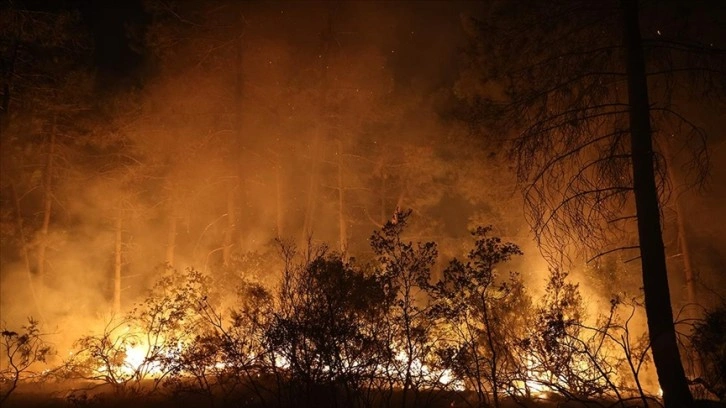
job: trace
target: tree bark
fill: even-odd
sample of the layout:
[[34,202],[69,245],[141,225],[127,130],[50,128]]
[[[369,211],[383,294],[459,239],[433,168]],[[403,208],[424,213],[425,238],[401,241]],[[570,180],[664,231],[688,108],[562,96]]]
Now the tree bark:
[[692,407],[693,399],[688,387],[677,344],[667,274],[665,252],[660,221],[660,209],[655,178],[648,91],[638,16],[638,2],[631,0],[621,0],[624,20],[624,41],[628,82],[629,109],[634,190],[635,197],[647,320],[653,358],[666,407]]

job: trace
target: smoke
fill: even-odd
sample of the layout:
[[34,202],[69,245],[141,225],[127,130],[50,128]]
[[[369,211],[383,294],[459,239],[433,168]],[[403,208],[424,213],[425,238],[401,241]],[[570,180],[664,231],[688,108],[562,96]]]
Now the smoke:
[[[449,114],[457,109],[453,89],[458,78],[465,38],[459,15],[476,12],[481,5],[471,2],[377,3],[281,2],[251,3],[231,2],[181,3],[176,10],[148,9],[153,21],[146,29],[147,75],[142,86],[102,97],[87,94],[89,112],[79,128],[59,139],[64,151],[52,180],[53,202],[47,245],[47,273],[29,285],[21,250],[26,246],[34,263],[43,209],[38,189],[46,147],[43,141],[25,147],[33,167],[17,165],[2,175],[20,187],[26,242],[20,242],[13,205],[3,182],[3,242],[0,298],[2,320],[13,327],[35,313],[67,348],[71,340],[95,327],[112,313],[114,269],[120,268],[122,310],[128,310],[146,294],[165,262],[178,270],[191,267],[215,274],[250,274],[250,253],[274,257],[270,244],[277,238],[303,243],[310,237],[364,259],[371,256],[367,238],[399,208],[413,208],[413,222],[408,239],[439,242],[442,262],[464,255],[471,242],[468,229],[492,223],[498,235],[521,246],[526,255],[512,264],[535,294],[545,286],[547,268],[524,220],[514,174],[494,135],[473,135]],[[595,304],[604,304],[610,294],[590,287],[583,273],[583,292]],[[273,281],[280,271],[263,265],[254,271]],[[705,205],[714,214],[721,207],[715,201]],[[47,120],[30,111],[23,114],[36,120]],[[36,293],[39,311],[35,308],[31,286]]]

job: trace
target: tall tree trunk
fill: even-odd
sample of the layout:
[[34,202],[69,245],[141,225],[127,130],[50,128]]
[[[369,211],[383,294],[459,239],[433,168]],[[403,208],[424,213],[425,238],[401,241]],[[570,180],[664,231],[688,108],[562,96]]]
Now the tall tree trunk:
[[389,215],[386,208],[387,203],[386,202],[386,198],[387,186],[385,173],[381,175],[380,198],[380,221],[381,225],[385,225],[388,220]]
[[15,77],[14,72],[15,63],[17,59],[19,45],[19,41],[15,39],[11,40],[12,45],[9,48],[11,51],[8,58],[4,61],[6,65],[5,67],[5,78],[3,78],[2,92],[2,98],[0,110],[0,137],[7,127],[9,122],[9,117],[11,97],[12,79]]
[[176,240],[177,235],[178,219],[177,215],[175,210],[172,210],[172,213],[169,218],[168,223],[167,241],[165,257],[165,262],[167,266],[172,268],[174,267]]
[[628,82],[629,109],[634,190],[638,224],[646,312],[653,357],[666,408],[689,407],[693,405],[693,398],[688,387],[676,340],[667,274],[665,252],[660,221],[660,209],[655,179],[648,92],[638,16],[638,2],[631,0],[620,0],[624,15],[624,41]]
[[[679,195],[676,190],[673,200],[674,209],[676,214],[677,236],[679,252],[682,261],[686,287],[686,303],[693,306],[697,301],[696,284],[686,236],[685,220],[680,202]],[[670,150],[667,143],[663,144],[664,153],[668,161],[667,171],[671,185],[676,186],[676,178],[673,170],[675,158],[670,154]],[[687,317],[696,317],[694,312],[696,308],[692,307],[686,307],[685,311]]]
[[229,186],[227,190],[227,226],[224,234],[222,251],[223,265],[226,268],[230,267],[231,263],[231,257],[234,237],[234,233],[237,227],[236,198],[239,190],[237,186]]
[[[236,31],[237,39],[235,49],[235,68],[233,104],[234,124],[233,134],[234,136],[232,162],[236,163],[234,180],[228,188],[227,207],[228,220],[223,243],[223,265],[228,268],[231,263],[231,256],[235,238],[239,236],[238,229],[245,212],[238,213],[238,209],[248,209],[249,203],[247,195],[245,165],[248,161],[243,159],[247,154],[243,131],[244,93],[244,32],[246,25],[244,14],[245,2],[239,1],[237,5],[238,30]],[[238,241],[239,249],[245,250],[243,242]]]
[[[677,234],[679,253],[682,263],[686,286],[686,305],[683,310],[683,314],[682,318],[689,319],[697,319],[699,316],[699,312],[695,305],[697,302],[697,298],[695,277],[693,272],[686,234],[685,222],[679,196],[676,191],[673,198],[673,202],[676,214]],[[698,378],[701,374],[701,362],[696,352],[686,363],[685,369],[692,378]],[[664,144],[665,154],[669,161],[668,166],[668,176],[672,185],[676,186],[673,166],[674,158],[670,154],[667,144]],[[689,341],[692,332],[687,332],[686,347],[690,346]],[[689,324],[688,329],[693,327]]]
[[16,224],[18,231],[18,238],[19,236],[28,282],[29,288],[33,301],[35,307],[39,317],[43,320],[43,315],[42,310],[38,301],[38,295],[35,286],[34,277],[32,271],[30,256],[28,252],[28,242],[25,235],[21,203],[14,182],[11,182],[11,190],[16,212]]
[[283,199],[282,164],[279,151],[280,146],[278,146],[277,160],[275,166],[275,174],[276,196],[276,238],[283,239],[284,235],[284,218]]
[[114,257],[114,270],[113,303],[113,313],[115,316],[119,316],[121,312],[121,282],[122,260],[122,254],[123,246],[122,237],[123,220],[121,215],[119,214],[115,221],[115,234]]
[[319,106],[319,116],[313,142],[310,150],[311,160],[311,165],[304,221],[302,233],[302,240],[303,244],[312,236],[313,230],[313,224],[315,216],[315,210],[317,206],[318,180],[320,147],[323,133],[328,131],[329,123],[329,116],[327,100],[328,86],[328,63],[330,48],[334,40],[332,2],[328,13],[327,28],[322,34],[323,45],[321,55],[321,80]]
[[[676,218],[678,234],[678,243],[683,265],[687,292],[687,303],[691,305],[697,303],[697,293],[695,277],[692,266],[688,244],[686,237],[685,220],[683,216],[682,208],[678,197],[675,197],[675,202]],[[694,310],[695,308],[689,306],[688,310]]]
[[342,157],[343,150],[342,149],[342,143],[339,138],[337,141],[337,178],[338,200],[338,207],[339,211],[338,215],[339,227],[339,242],[341,255],[345,260],[348,247],[347,233],[347,219],[345,213],[345,189],[343,169],[344,163]]
[[[677,193],[673,199],[676,214],[677,234],[679,253],[682,261],[686,287],[686,301],[688,305],[694,305],[697,301],[696,284],[691,261],[690,253],[686,236],[685,220],[683,216],[683,212],[678,195]],[[675,179],[672,171],[672,166],[668,166],[668,172],[672,184]],[[688,315],[692,315],[695,307],[687,307],[686,311]]]
[[48,142],[48,148],[45,166],[43,184],[43,221],[41,227],[39,239],[38,239],[36,272],[41,282],[46,278],[46,254],[52,208],[53,194],[52,184],[53,180],[54,162],[56,143],[57,116],[54,115]]
[[313,230],[313,224],[317,200],[318,182],[319,152],[320,138],[321,140],[319,129],[316,133],[310,152],[311,158],[311,166],[308,179],[308,186],[306,203],[301,240],[303,245],[312,236]]

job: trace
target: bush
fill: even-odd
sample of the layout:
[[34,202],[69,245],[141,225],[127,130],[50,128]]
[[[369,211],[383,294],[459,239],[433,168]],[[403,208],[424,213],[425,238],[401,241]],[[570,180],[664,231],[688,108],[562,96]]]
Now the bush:
[[345,391],[345,404],[351,406],[357,403],[357,395],[365,383],[375,375],[383,344],[376,332],[377,323],[385,311],[382,309],[384,293],[381,283],[375,276],[369,275],[335,255],[328,255],[323,248],[316,256],[301,265],[294,265],[291,258],[287,259],[283,280],[277,298],[278,308],[275,312],[267,335],[269,347],[274,351],[278,365],[287,370],[292,385],[300,385],[300,389],[292,391],[302,393],[309,403],[318,398],[318,387],[327,388],[336,401],[338,388]]
[[707,312],[703,320],[695,324],[692,342],[692,346],[698,355],[701,363],[701,376],[697,381],[722,402],[726,401],[726,304],[723,304],[718,307]]
[[0,343],[2,350],[0,370],[0,405],[12,394],[21,379],[37,374],[30,370],[35,363],[44,363],[52,352],[51,346],[47,344],[39,328],[39,322],[29,317],[28,322],[19,333],[3,327]]

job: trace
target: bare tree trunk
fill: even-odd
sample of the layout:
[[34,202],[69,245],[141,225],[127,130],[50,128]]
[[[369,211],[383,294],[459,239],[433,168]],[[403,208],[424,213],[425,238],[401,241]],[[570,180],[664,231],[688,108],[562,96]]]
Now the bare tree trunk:
[[627,53],[626,60],[628,84],[632,166],[644,289],[646,314],[653,357],[666,408],[688,407],[693,405],[693,399],[688,387],[677,344],[669,289],[664,247],[660,222],[660,210],[655,179],[648,91],[638,16],[638,2],[627,0],[621,0],[624,17],[625,32],[624,43]]
[[50,222],[52,209],[53,193],[52,185],[54,166],[54,160],[56,140],[56,121],[57,116],[54,115],[48,142],[48,149],[45,166],[43,185],[43,221],[41,226],[40,235],[38,240],[36,274],[42,282],[46,277],[46,254]]
[[[683,212],[678,195],[676,194],[674,198],[674,202],[676,217],[678,240],[678,246],[682,261],[686,286],[686,298],[687,304],[692,305],[697,303],[697,292],[695,278],[693,271],[688,243],[686,236],[685,220],[683,216]],[[668,169],[670,179],[674,180],[670,165]],[[695,308],[689,306],[686,311],[691,314]]]
[[29,288],[33,301],[35,307],[39,317],[43,320],[43,315],[42,310],[38,301],[38,295],[36,291],[30,258],[28,251],[28,242],[25,235],[21,203],[14,183],[11,183],[11,189],[16,212],[16,224],[18,231],[18,238],[19,236],[28,282]]
[[280,158],[279,149],[280,148],[278,145],[278,150],[277,161],[275,165],[276,200],[276,237],[279,239],[283,239],[284,235],[284,220],[283,197],[282,172],[282,163]]
[[227,191],[227,226],[225,230],[222,250],[223,266],[226,268],[230,267],[231,263],[231,257],[234,237],[234,233],[237,227],[236,198],[239,188],[236,186],[230,186]]
[[9,57],[4,61],[5,65],[5,74],[7,79],[3,81],[2,90],[2,98],[0,112],[0,136],[4,132],[8,125],[9,121],[8,119],[10,110],[11,94],[10,96],[12,85],[10,79],[15,77],[14,72],[15,63],[17,59],[19,45],[19,41],[12,39],[12,45],[5,49],[10,49]]
[[328,121],[327,100],[328,84],[327,63],[329,56],[330,47],[333,41],[332,10],[328,12],[328,23],[326,31],[323,34],[323,46],[321,62],[321,81],[319,105],[319,118],[313,142],[310,150],[311,160],[311,168],[309,178],[308,192],[305,213],[301,243],[307,243],[313,232],[313,225],[317,203],[318,181],[319,153],[322,135],[329,125]]
[[318,180],[318,159],[319,141],[320,137],[317,133],[310,150],[311,158],[311,166],[309,171],[307,195],[301,240],[301,243],[305,243],[311,236],[313,232],[313,223],[316,204],[317,200]]
[[388,213],[386,209],[386,196],[387,186],[385,174],[381,174],[380,209],[380,221],[381,225],[385,225],[388,220]]
[[339,139],[337,142],[337,171],[338,205],[339,212],[338,216],[339,220],[339,241],[341,255],[345,260],[348,247],[347,234],[347,221],[345,213],[345,188],[343,170],[344,163],[342,157],[342,143]]
[[[675,206],[677,217],[678,242],[683,264],[687,291],[687,301],[689,304],[693,304],[697,303],[697,291],[695,277],[693,272],[688,243],[686,237],[685,222],[679,198],[675,197]],[[688,308],[692,310],[694,308]]]
[[122,260],[122,251],[123,247],[122,236],[123,220],[120,214],[115,221],[115,234],[114,257],[114,269],[113,304],[113,314],[119,316],[121,312],[121,282]]
[[[673,200],[676,214],[677,234],[679,253],[681,257],[682,261],[686,286],[686,300],[687,304],[692,305],[697,302],[696,284],[691,262],[690,253],[688,246],[688,241],[686,237],[685,218],[684,218],[679,196],[676,191]],[[672,185],[676,186],[676,179],[673,170],[674,157],[670,153],[668,146],[665,142],[663,145],[664,153],[668,160],[668,164],[667,169],[668,173],[668,177]],[[696,308],[690,307],[686,307],[686,314],[691,317],[697,317],[692,315]]]
[[178,221],[178,218],[175,210],[173,210],[169,218],[168,223],[168,230],[166,251],[165,258],[165,263],[170,267],[174,267],[176,241]]
[[[696,284],[694,275],[686,235],[685,222],[679,196],[676,190],[673,200],[676,214],[677,234],[679,253],[682,261],[686,287],[686,306],[683,310],[683,318],[688,319],[695,319],[699,317],[698,309],[694,306],[697,302]],[[686,361],[686,370],[692,378],[696,378],[700,376],[701,372],[701,362],[697,353],[693,353],[692,357]],[[670,154],[666,144],[664,144],[665,153],[669,161],[668,168],[668,176],[672,185],[675,185],[675,176],[673,170],[673,158]],[[689,346],[691,332],[689,331],[686,336],[686,345]],[[687,327],[691,328],[694,326],[688,325]]]
[[[247,161],[238,159],[247,155],[245,148],[243,126],[244,80],[244,31],[246,24],[244,13],[245,2],[237,2],[237,11],[238,28],[236,32],[237,38],[235,50],[235,83],[233,103],[234,127],[233,134],[235,138],[233,145],[236,156],[232,159],[236,161],[236,172],[233,183],[228,192],[227,205],[228,222],[223,244],[223,264],[225,268],[231,266],[231,256],[235,238],[238,238],[238,230],[241,217],[244,213],[238,213],[239,209],[246,208],[248,204],[244,163]],[[244,250],[242,242],[238,241],[239,248]]]

